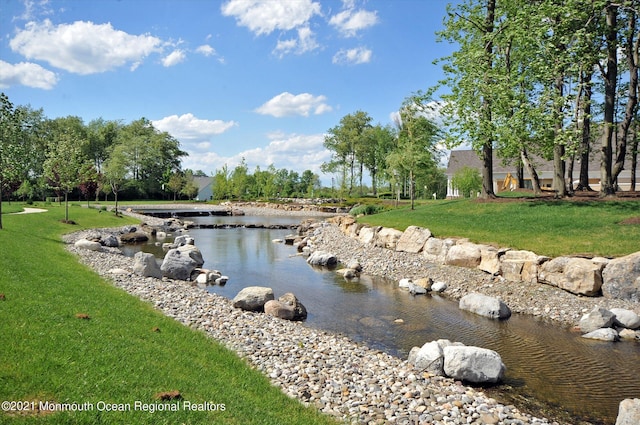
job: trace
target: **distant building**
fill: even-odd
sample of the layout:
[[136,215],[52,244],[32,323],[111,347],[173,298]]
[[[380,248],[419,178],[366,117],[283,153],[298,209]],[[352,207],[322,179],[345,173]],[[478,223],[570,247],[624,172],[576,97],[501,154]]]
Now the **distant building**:
[[194,177],[194,181],[198,187],[198,192],[196,196],[195,200],[200,201],[208,201],[213,199],[213,177]]
[[[482,172],[482,160],[475,150],[455,150],[451,152],[446,172],[447,178],[447,199],[462,197],[457,188],[452,185],[452,178],[456,172],[466,166]],[[493,189],[496,194],[505,190],[513,190],[517,188],[510,184],[504,185],[506,179],[517,176],[517,165],[505,165],[502,159],[498,158],[494,149],[493,156]],[[551,188],[553,180],[553,162],[532,155],[531,161],[538,175],[541,188]],[[591,188],[596,191],[600,190],[600,155],[593,153],[590,159],[589,168],[589,183]],[[630,190],[630,170],[624,169],[618,178],[618,185],[621,190]],[[574,187],[577,185],[580,173],[580,162],[577,158],[574,166],[573,175]],[[531,179],[525,170],[523,174],[525,188],[532,189]],[[640,180],[636,179],[636,187],[640,187]],[[627,159],[627,166],[631,161]]]

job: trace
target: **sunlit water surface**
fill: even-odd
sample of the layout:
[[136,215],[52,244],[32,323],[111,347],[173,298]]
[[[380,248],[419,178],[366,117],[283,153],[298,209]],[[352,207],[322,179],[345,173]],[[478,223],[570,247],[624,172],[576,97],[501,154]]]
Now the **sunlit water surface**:
[[[497,389],[514,400],[535,402],[575,420],[587,420],[593,423],[614,424],[619,403],[622,399],[640,397],[640,344],[633,342],[609,343],[584,339],[562,327],[516,314],[506,321],[493,321],[458,309],[457,303],[440,296],[414,296],[397,288],[397,284],[387,279],[363,276],[353,281],[346,281],[333,270],[310,267],[293,247],[271,241],[284,238],[291,230],[274,230],[237,228],[233,229],[189,229],[205,259],[205,268],[217,269],[231,278],[225,286],[209,286],[210,291],[232,299],[245,286],[267,286],[273,288],[276,298],[287,292],[293,292],[309,311],[306,326],[344,334],[352,339],[405,359],[411,348],[432,340],[443,338],[498,351],[507,367],[505,383]],[[302,219],[287,217],[246,217],[190,217],[196,223],[296,224]],[[162,250],[150,243],[141,248],[162,258]]]

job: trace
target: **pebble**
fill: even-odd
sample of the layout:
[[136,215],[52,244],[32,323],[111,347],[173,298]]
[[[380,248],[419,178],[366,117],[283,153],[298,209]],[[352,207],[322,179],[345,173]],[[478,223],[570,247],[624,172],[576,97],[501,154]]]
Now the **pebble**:
[[[189,327],[203,331],[245,359],[255,368],[261,371],[286,394],[344,422],[370,424],[392,423],[397,424],[432,423],[460,424],[479,423],[512,424],[558,424],[548,419],[536,418],[511,406],[505,406],[484,394],[481,389],[465,386],[449,378],[415,373],[407,361],[357,343],[343,336],[307,327],[303,322],[290,322],[266,315],[233,308],[231,300],[209,292],[191,282],[141,277],[132,273],[133,259],[123,255],[118,248],[104,248],[101,252],[78,249],[73,244],[84,232],[64,236],[67,249],[77,255],[79,259],[116,286],[141,299],[149,302],[158,310]],[[388,259],[378,252],[370,258],[365,254],[358,257],[366,273],[375,260],[388,263],[390,272],[399,276],[398,266],[404,271],[412,270],[419,261],[407,261],[387,251]],[[327,226],[315,238],[315,246],[327,246],[328,239],[338,237],[334,228]],[[346,257],[344,251],[336,255],[346,261],[359,249],[366,254],[371,252],[359,246]],[[155,225],[147,216],[143,218],[148,224]],[[458,279],[462,282],[467,273],[463,273]],[[447,276],[442,274],[438,279],[443,279]]]

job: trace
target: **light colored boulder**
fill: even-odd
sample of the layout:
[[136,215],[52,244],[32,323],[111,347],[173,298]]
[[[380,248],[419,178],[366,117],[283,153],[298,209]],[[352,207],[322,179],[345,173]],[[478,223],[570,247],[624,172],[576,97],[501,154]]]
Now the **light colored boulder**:
[[517,250],[507,250],[500,258],[500,274],[506,279],[514,281],[523,281],[537,283],[538,279],[538,269],[540,264],[549,259],[548,257],[540,256],[531,251]]
[[376,232],[378,228],[368,227],[364,227],[359,230],[358,236],[358,240],[362,243],[366,245],[366,244],[370,244],[374,242],[376,236]]
[[600,263],[595,263],[588,259],[582,258],[562,257],[558,257],[541,264],[538,278],[540,282],[559,287],[561,289],[577,294],[589,296],[594,296],[599,295],[602,284],[602,269],[605,267]]
[[480,263],[477,268],[493,275],[499,274],[500,270],[500,256],[504,251],[491,246],[485,245],[480,245],[481,257]]
[[474,268],[479,266],[481,261],[481,253],[480,246],[476,244],[468,242],[463,242],[452,246],[448,251],[445,258],[445,264],[455,266],[470,268]]
[[605,341],[609,341],[611,342],[619,340],[619,336],[617,331],[611,328],[600,328],[582,335],[583,338],[600,340]]
[[619,308],[613,308],[609,311],[615,315],[614,324],[618,325],[625,328],[634,330],[640,328],[640,316],[631,310]]
[[361,272],[362,270],[362,266],[359,262],[358,260],[352,259],[347,264],[347,268],[355,270],[357,272]]
[[410,294],[415,295],[422,295],[427,293],[427,289],[412,282],[409,288],[408,289]]
[[396,229],[383,227],[376,234],[374,245],[380,247],[392,250],[395,250],[397,245],[398,241],[402,235],[402,232]]
[[627,256],[614,259],[607,264],[603,271],[603,281],[602,292],[605,297],[640,302],[640,251]]
[[408,360],[409,364],[413,365],[415,369],[421,372],[427,372],[437,376],[444,376],[444,356],[442,347],[435,341],[425,343],[422,347],[415,347],[410,351]]
[[306,260],[308,264],[315,266],[329,266],[336,265],[338,261],[336,255],[325,251],[319,250],[313,252]]
[[251,286],[242,289],[233,300],[233,307],[249,311],[263,311],[267,301],[274,300],[274,294],[271,288],[255,286]]
[[100,251],[102,250],[102,246],[99,242],[95,241],[91,241],[86,239],[80,239],[73,244],[77,248],[93,251]]
[[196,267],[200,267],[204,264],[204,260],[201,252],[195,245],[189,244],[185,244],[187,245],[182,245],[177,248],[177,250],[184,254],[188,255],[196,264]]
[[396,251],[399,251],[413,253],[418,253],[422,251],[426,242],[432,235],[429,229],[424,228],[417,226],[408,226],[405,230],[397,242]]
[[443,348],[444,360],[443,368],[446,375],[452,378],[474,383],[495,383],[501,381],[504,376],[506,368],[499,354],[492,350],[478,347],[458,346],[453,345]]
[[462,297],[459,302],[459,308],[492,319],[506,319],[511,316],[511,312],[508,306],[500,300],[496,298],[477,293],[471,293]]
[[134,259],[133,272],[138,275],[148,277],[152,277],[156,278],[161,279],[163,275],[162,271],[159,266],[154,255],[150,253],[146,253],[141,251],[134,254]]
[[176,247],[187,245],[194,245],[195,243],[195,239],[186,233],[185,235],[181,235],[177,236],[174,240],[174,245],[175,243]]
[[403,278],[401,279],[400,279],[398,284],[399,288],[408,290],[411,286],[413,283],[411,279],[407,278]]
[[445,239],[443,240],[433,237],[428,239],[424,246],[423,251],[423,257],[429,262],[439,264],[444,264],[448,251],[456,242],[452,239]]
[[625,328],[618,331],[619,336],[621,339],[632,340],[640,341],[640,331]]
[[579,327],[582,332],[587,333],[594,331],[601,328],[607,328],[612,326],[614,322],[615,316],[612,312],[603,308],[596,306],[592,311],[582,316],[579,322]]
[[640,398],[635,398],[633,399],[625,399],[620,402],[619,407],[618,414],[615,425],[636,425],[640,424]]
[[426,289],[428,291],[430,291],[432,287],[433,283],[433,279],[429,278],[420,278],[416,280],[415,279],[414,283],[419,286]]
[[431,291],[435,293],[441,293],[445,291],[448,287],[447,283],[446,283],[442,281],[437,281],[433,283],[431,287]]

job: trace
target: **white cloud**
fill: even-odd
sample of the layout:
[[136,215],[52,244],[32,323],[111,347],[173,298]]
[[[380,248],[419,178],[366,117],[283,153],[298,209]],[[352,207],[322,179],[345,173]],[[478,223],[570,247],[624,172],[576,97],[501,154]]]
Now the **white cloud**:
[[221,6],[221,11],[224,16],[234,16],[238,25],[247,27],[252,32],[257,35],[267,35],[276,30],[288,31],[304,25],[315,15],[321,15],[321,4],[308,0],[283,1],[265,0],[230,0]]
[[53,88],[57,84],[58,78],[52,71],[48,70],[37,64],[31,63],[21,62],[17,64],[11,64],[4,61],[0,60],[0,88],[6,88],[17,85],[22,85],[30,87],[48,90]]
[[335,27],[344,37],[355,37],[359,31],[375,25],[379,22],[378,16],[376,11],[356,10],[352,7],[349,8],[331,17],[329,24]]
[[216,53],[215,49],[210,46],[205,44],[200,46],[196,48],[196,52],[201,54],[205,56],[211,56],[216,54]]
[[334,55],[332,59],[332,63],[337,64],[358,64],[367,63],[371,62],[372,52],[370,49],[363,47],[357,47],[359,48],[347,49],[341,49]]
[[320,46],[317,42],[314,34],[309,27],[302,27],[297,30],[298,34],[298,38],[291,39],[282,41],[278,41],[276,48],[274,49],[274,53],[281,57],[289,53],[302,54],[314,50]]
[[177,49],[162,59],[162,63],[164,67],[170,67],[178,64],[182,62],[186,59],[186,55],[184,51]]
[[[198,119],[191,112],[180,116],[176,115],[172,115],[152,122],[155,128],[167,132],[182,142],[195,142],[200,143],[205,142],[214,136],[225,132],[238,124],[233,121],[211,120]],[[201,144],[200,147],[208,148],[210,146]]]
[[271,115],[275,117],[282,117],[286,116],[299,115],[307,117],[311,114],[317,115],[331,111],[332,107],[325,103],[326,97],[322,95],[318,96],[314,96],[308,93],[294,95],[288,92],[284,92],[271,99],[255,110],[258,113],[265,115]]
[[251,173],[259,166],[263,170],[272,164],[278,169],[283,168],[301,173],[308,169],[321,176],[320,168],[323,162],[328,162],[331,158],[331,152],[324,148],[324,134],[312,134],[308,135],[298,134],[288,134],[276,133],[268,136],[269,143],[265,146],[243,151],[231,156],[222,156],[214,152],[194,155],[190,153],[189,157],[183,161],[183,168],[199,169],[211,174],[220,169],[226,164],[229,169],[233,169],[244,159]]
[[28,59],[45,61],[54,67],[78,74],[84,75],[104,72],[130,63],[133,70],[150,54],[161,51],[162,42],[159,38],[148,35],[132,35],[122,31],[114,29],[110,23],[104,24],[94,24],[93,22],[77,21],[71,24],[53,25],[49,19],[42,22],[30,22],[25,25],[25,29],[19,30],[14,38],[9,43],[12,50],[21,54]]

